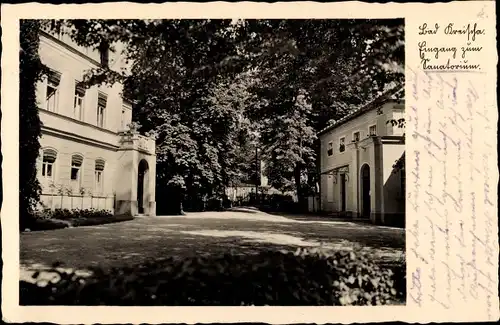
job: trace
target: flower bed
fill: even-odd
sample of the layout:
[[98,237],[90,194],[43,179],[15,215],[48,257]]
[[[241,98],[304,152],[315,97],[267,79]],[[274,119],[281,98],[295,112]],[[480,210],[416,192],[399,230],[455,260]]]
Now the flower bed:
[[71,210],[67,209],[57,209],[55,210],[46,210],[38,213],[36,216],[32,217],[27,227],[30,231],[43,230],[59,229],[63,228],[83,226],[104,224],[130,220],[134,219],[130,214],[114,215],[107,210],[87,209],[82,210],[78,209]]
[[42,285],[25,282],[20,283],[20,304],[25,305],[114,305],[123,306],[140,305],[144,306],[161,305],[220,305],[224,306],[257,305],[376,305],[404,303],[406,293],[405,272],[403,265],[383,268],[373,263],[368,256],[352,253],[338,252],[330,253],[315,249],[295,252],[266,252],[254,255],[228,254],[216,257],[170,258],[128,268],[117,268],[109,270],[93,269],[94,274],[86,279],[75,274],[54,270],[60,277],[58,282]]

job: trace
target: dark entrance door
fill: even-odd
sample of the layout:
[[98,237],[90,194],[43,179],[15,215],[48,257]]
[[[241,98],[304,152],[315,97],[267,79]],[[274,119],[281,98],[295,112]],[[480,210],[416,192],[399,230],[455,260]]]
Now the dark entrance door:
[[370,217],[371,208],[370,187],[370,169],[368,165],[365,165],[362,167],[361,176],[362,202],[362,215],[365,217]]
[[344,174],[340,174],[340,178],[341,196],[341,211],[344,212],[346,211],[346,175]]
[[137,193],[138,209],[138,213],[143,215],[144,211],[144,178],[145,170],[139,166],[138,175],[138,184]]

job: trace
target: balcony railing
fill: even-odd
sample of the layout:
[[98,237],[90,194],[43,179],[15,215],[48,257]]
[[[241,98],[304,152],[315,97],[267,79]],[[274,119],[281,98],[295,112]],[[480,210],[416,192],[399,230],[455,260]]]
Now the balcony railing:
[[141,135],[136,131],[125,131],[120,133],[120,144],[122,149],[135,149],[150,154],[155,154],[155,140],[149,137]]

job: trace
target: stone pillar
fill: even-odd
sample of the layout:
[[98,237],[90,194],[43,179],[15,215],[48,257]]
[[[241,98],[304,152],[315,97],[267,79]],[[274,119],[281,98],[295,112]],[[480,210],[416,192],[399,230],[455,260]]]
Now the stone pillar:
[[371,198],[372,204],[373,210],[372,208],[371,219],[373,223],[380,224],[384,224],[383,215],[384,210],[383,167],[383,156],[382,145],[379,137],[373,137],[373,148],[371,156],[372,163],[371,174],[370,176],[372,180],[371,189],[372,193]]
[[138,157],[137,152],[133,148],[131,140],[125,139],[122,143],[121,149],[117,153],[117,168],[115,172],[115,179],[114,186],[116,193],[116,205],[115,214],[130,214],[133,216],[137,215],[137,188],[138,166]]
[[149,175],[149,205],[148,209],[149,211],[148,215],[151,216],[156,216],[156,202],[155,198],[156,182],[156,155],[152,155],[149,160],[149,166],[150,170]]
[[351,157],[351,162],[349,166],[349,181],[351,184],[351,191],[349,195],[351,203],[352,216],[354,220],[359,217],[360,211],[360,207],[359,178],[359,171],[360,165],[359,167],[358,142],[352,142],[346,146],[351,150],[352,159]]

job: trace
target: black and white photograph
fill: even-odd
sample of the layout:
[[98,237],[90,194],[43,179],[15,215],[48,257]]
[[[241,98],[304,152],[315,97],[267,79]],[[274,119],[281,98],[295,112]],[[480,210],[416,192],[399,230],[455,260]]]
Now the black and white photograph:
[[406,195],[405,149],[405,19],[242,19],[24,19],[19,21],[19,267],[19,305],[26,306],[353,306],[406,305],[405,201]]

